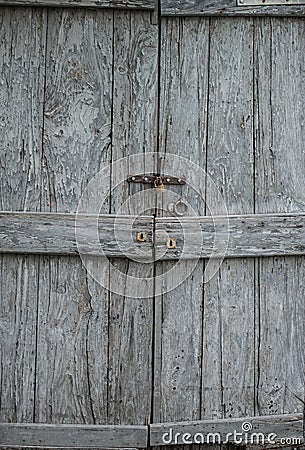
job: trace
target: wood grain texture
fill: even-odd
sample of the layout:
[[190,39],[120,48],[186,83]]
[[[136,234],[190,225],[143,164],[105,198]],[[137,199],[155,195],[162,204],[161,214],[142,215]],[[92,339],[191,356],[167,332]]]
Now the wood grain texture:
[[[206,217],[160,218],[156,219],[155,229],[156,233],[155,238],[156,253],[163,254],[162,259],[193,259],[198,257],[207,258],[212,257],[216,258],[227,247],[225,254],[228,257],[292,255],[304,254],[305,248],[305,235],[303,230],[305,215],[301,214],[259,214],[255,215],[223,216]],[[172,250],[166,249],[166,241],[163,236],[176,239],[177,247]],[[217,230],[217,244],[215,247],[215,230]]]
[[[143,188],[129,183],[120,183],[121,179],[135,172],[136,168],[142,173],[153,172],[155,168],[153,159],[146,154],[153,151],[156,137],[158,85],[157,81],[158,33],[157,26],[152,24],[150,14],[143,12],[130,13],[122,11],[115,15],[114,25],[113,86],[112,157],[114,161],[126,157],[123,170],[113,170],[111,182],[112,192],[111,213],[130,214],[146,214],[153,207],[152,199],[140,194]],[[152,263],[140,264],[133,261],[112,261],[110,271],[110,287],[115,287],[121,277],[120,272],[135,279],[127,279],[125,295],[110,294],[109,319],[109,378],[108,391],[109,423],[138,424],[150,423],[151,409],[152,359],[153,292],[145,281],[137,283],[137,279],[147,278],[152,280],[154,267]],[[150,298],[140,298],[148,292],[152,293]],[[133,298],[128,296],[128,292],[132,293]]]
[[[229,214],[243,214],[253,212],[253,178],[252,119],[253,100],[252,95],[253,81],[252,40],[253,28],[251,19],[211,19],[210,64],[208,122],[207,172],[209,176],[206,197],[208,214],[223,214],[221,199],[223,196]],[[205,285],[204,300],[204,316],[202,396],[202,413],[204,418],[238,417],[253,414],[254,396],[254,265],[253,260],[244,258],[237,260],[227,259],[215,276]],[[211,180],[216,184],[216,191]]]
[[[126,257],[130,258],[137,257],[140,249],[144,259],[152,256],[153,217],[148,217],[104,215],[97,216],[89,215],[80,215],[49,213],[0,213],[0,253],[13,253],[67,255],[78,255],[79,253],[89,255],[103,255],[111,257]],[[146,241],[142,242],[137,240],[138,233],[144,233]],[[95,237],[97,232],[99,240]],[[100,243],[100,247],[96,244]]]
[[[46,20],[45,10],[35,10],[31,8],[14,10],[2,8],[0,14],[0,36],[1,46],[0,50],[1,84],[0,90],[1,126],[0,164],[1,168],[0,187],[0,209],[17,211],[28,210],[37,211],[40,207],[41,159],[42,150],[41,127],[43,108],[43,91]],[[39,277],[39,259],[35,256],[0,255],[1,274],[0,307],[1,356],[0,361],[0,388],[1,420],[8,422],[22,421],[33,422],[34,418],[36,351],[36,332],[38,295],[37,284]]]
[[[110,155],[112,72],[113,13],[104,11],[68,10],[49,10],[48,29],[48,50],[45,107],[43,169],[44,177],[44,200],[42,211],[67,212],[75,212],[82,194],[89,180],[108,163]],[[101,205],[103,211],[108,213],[110,205]]]
[[1,75],[0,96],[1,120],[0,124],[1,138],[0,156],[2,175],[0,181],[0,210],[25,210],[40,211],[41,166],[41,154],[42,150],[41,127],[43,120],[43,99],[46,22],[46,12],[42,10],[37,11],[31,8],[23,8],[16,10],[8,8],[2,8],[0,12],[0,36],[1,42],[0,59]]
[[[305,60],[302,49],[304,45],[304,24],[302,20],[290,19],[263,19],[255,25],[255,75],[257,79],[256,93],[256,211],[260,213],[304,211],[305,201],[304,193],[305,183],[304,173],[301,168],[304,164],[304,93],[303,89]],[[258,295],[258,307],[259,327],[257,331],[259,338],[258,361],[256,378],[258,387],[257,402],[258,411],[262,414],[275,414],[302,411],[302,404],[295,396],[303,398],[304,378],[304,259],[300,257],[274,258],[261,259],[258,269],[260,284]]]
[[[172,441],[171,445],[175,445],[175,437],[178,432],[177,440],[180,445],[183,443],[183,434],[188,433],[191,435],[184,437],[188,440],[194,440],[196,433],[202,434],[206,440],[208,433],[219,433],[221,442],[226,441],[228,432],[233,434],[227,438],[232,441],[234,430],[241,433],[245,440],[245,433],[243,433],[242,425],[245,421],[250,423],[253,427],[253,433],[262,433],[266,436],[271,433],[274,433],[278,436],[274,439],[279,443],[281,438],[286,438],[288,437],[300,439],[299,443],[303,443],[302,428],[302,415],[286,415],[271,415],[258,417],[236,418],[213,420],[205,420],[193,422],[182,422],[180,423],[174,422],[163,424],[152,424],[150,427],[150,440],[152,445],[157,446],[164,446],[163,434],[168,433],[165,438],[169,440],[172,435]],[[248,437],[250,440],[250,431]]]
[[37,256],[27,256],[5,255],[0,258],[1,281],[0,296],[0,363],[1,367],[0,376],[1,410],[0,416],[2,421],[11,422],[32,422],[34,417],[35,385],[36,342],[37,304],[38,299],[37,284],[39,277],[39,260]]
[[11,6],[24,6],[26,5],[31,6],[54,7],[77,7],[96,8],[94,9],[100,8],[141,9],[145,9],[152,10],[155,8],[155,4],[154,0],[1,0],[0,5]]
[[171,16],[179,15],[184,16],[247,16],[264,16],[268,15],[273,16],[304,16],[305,12],[305,6],[296,5],[256,6],[237,6],[236,0],[161,0],[161,14]]
[[60,447],[69,448],[94,448],[109,449],[122,448],[147,447],[148,428],[143,426],[112,426],[68,425],[35,424],[7,423],[0,423],[0,446],[22,447],[27,446],[43,448],[56,448]]
[[237,0],[237,5],[240,6],[260,6],[279,5],[283,5],[287,6],[294,5],[305,5],[305,4],[304,0]]
[[[49,9],[48,14],[47,56],[46,67],[43,172],[42,210],[63,213],[76,211],[81,196],[89,180],[111,160],[110,144],[111,122],[113,21],[113,13],[109,11],[93,11],[78,9]],[[35,421],[51,423],[107,423],[108,331],[108,292],[87,273],[78,257],[57,257],[43,256],[40,262],[39,305]],[[93,258],[88,264],[107,275],[108,265]],[[109,213],[109,205],[101,205],[101,213]]]
[[[177,176],[185,175],[188,180],[192,177],[192,168],[188,161],[194,161],[202,168],[205,163],[206,117],[208,64],[208,47],[209,25],[208,21],[193,20],[188,22],[180,19],[163,19],[161,26],[161,43],[160,142],[160,172]],[[193,420],[200,418],[201,367],[203,260],[199,263],[190,277],[184,281],[184,274],[192,264],[186,261],[173,273],[175,262],[156,263],[156,275],[167,274],[164,282],[164,290],[168,289],[175,276],[177,288],[156,298],[157,305],[155,343],[155,366],[156,373],[154,391],[154,421]],[[195,191],[193,186],[175,187],[166,187],[166,193],[158,195],[157,204],[157,215],[171,221],[168,207],[172,195],[175,200],[183,196],[198,214],[204,207],[205,180],[202,176],[196,184],[199,194]]]
[[[39,422],[62,423],[94,423],[106,417],[106,408],[103,383],[106,381],[105,364],[107,360],[107,340],[105,340],[104,321],[105,309],[107,309],[101,297],[98,302],[96,296],[92,295],[90,288],[90,281],[86,282],[86,272],[78,258],[72,257],[42,257],[40,270],[38,341],[37,351],[38,356],[36,388],[37,392],[36,415],[35,420]],[[101,328],[98,334],[92,340],[91,328],[96,329]],[[99,403],[96,403],[96,390],[99,390],[98,395]],[[100,380],[95,378],[95,372],[99,372]]]
[[[304,214],[265,214],[230,216],[172,218],[157,218],[154,225],[152,216],[80,215],[65,214],[49,213],[11,213],[0,213],[0,253],[13,253],[67,255],[105,255],[109,257],[121,257],[149,259],[154,257],[152,250],[152,235],[155,227],[154,247],[157,255],[161,255],[160,260],[208,258],[212,257],[216,258],[227,247],[225,253],[226,257],[301,255],[305,253]],[[168,237],[176,239],[177,247],[171,250],[166,247]],[[139,233],[144,233],[146,241],[141,243],[137,239]],[[95,233],[98,229],[100,247],[96,244]],[[217,229],[217,246],[215,247],[215,229]],[[75,233],[77,226],[77,240]]]

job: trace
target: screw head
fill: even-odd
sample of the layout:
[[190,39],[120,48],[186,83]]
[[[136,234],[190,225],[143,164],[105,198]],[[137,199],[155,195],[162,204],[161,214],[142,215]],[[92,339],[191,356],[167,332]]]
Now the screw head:
[[148,178],[146,177],[145,176],[144,181],[148,181]]
[[135,177],[133,175],[132,180],[133,181],[135,181]]
[[169,178],[167,178],[166,181],[169,182],[172,180]]

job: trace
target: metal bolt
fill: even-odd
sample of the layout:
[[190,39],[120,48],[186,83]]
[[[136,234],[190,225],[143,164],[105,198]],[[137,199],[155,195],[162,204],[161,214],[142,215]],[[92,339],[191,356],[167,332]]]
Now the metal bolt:
[[146,177],[145,176],[144,181],[148,181],[148,178]]
[[169,178],[167,178],[166,181],[169,182],[172,180]]
[[132,177],[132,181],[135,181],[136,178],[134,177]]
[[180,179],[179,177],[178,182],[181,183],[182,181],[181,177]]

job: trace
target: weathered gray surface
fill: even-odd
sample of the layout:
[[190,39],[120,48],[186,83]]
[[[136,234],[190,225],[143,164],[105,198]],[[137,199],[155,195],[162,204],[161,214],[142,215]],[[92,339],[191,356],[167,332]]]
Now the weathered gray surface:
[[[192,150],[194,163],[204,164],[205,158],[204,148],[206,137],[204,114],[207,98],[208,60],[202,56],[208,54],[208,21],[195,20],[189,23],[179,19],[169,20],[163,19],[161,26],[161,43],[160,140],[161,172],[178,176],[184,175],[190,180],[192,169],[185,160],[177,161],[170,154],[188,159]],[[202,294],[203,262],[201,260],[192,276],[174,290],[156,299],[157,307],[155,337],[155,384],[154,421],[195,420],[200,418],[201,372],[202,310],[201,300]],[[170,272],[175,266],[174,262],[157,263],[156,275],[169,272],[163,284],[169,287],[173,279],[182,280],[190,262],[186,261],[174,274]],[[203,205],[201,199],[196,199],[196,194],[190,187],[169,187],[177,197],[184,196],[191,204],[199,215]],[[159,194],[157,215],[168,217],[168,201]],[[205,181],[201,177],[197,186],[200,193],[204,198]]]
[[[110,160],[110,141],[112,74],[113,13],[109,11],[90,11],[83,9],[48,9],[48,26],[46,64],[44,142],[42,159],[43,169],[42,211],[72,213],[76,211],[80,197],[89,180]],[[107,423],[108,310],[108,291],[97,284],[86,271],[78,257],[57,257],[43,256],[40,263],[40,281],[37,287],[39,293],[38,322],[35,421],[51,423]],[[98,270],[108,271],[104,263]],[[109,211],[106,204],[100,213]],[[97,260],[92,260],[92,265],[99,264]]]
[[[14,10],[2,8],[0,16],[0,50],[1,84],[0,88],[1,134],[0,159],[1,170],[0,185],[0,210],[39,210],[40,204],[39,194],[41,181],[41,128],[43,108],[43,90],[46,25],[46,14],[44,10],[35,11],[30,8]],[[34,256],[0,255],[1,275],[0,306],[0,402],[1,406],[0,420],[7,422],[34,422],[35,387],[37,306],[38,300],[39,258]]]
[[[255,75],[257,79],[255,94],[257,99],[256,108],[256,177],[255,196],[257,213],[294,212],[304,211],[305,202],[304,151],[305,138],[304,113],[304,78],[305,57],[304,52],[299,50],[305,46],[305,25],[303,20],[273,19],[263,19],[255,25]],[[303,398],[304,392],[304,299],[305,291],[304,280],[305,266],[304,258],[299,257],[275,258],[263,258],[259,263],[257,277],[259,284],[257,288],[258,298],[258,313],[257,334],[260,342],[256,375],[258,410],[259,414],[275,414],[302,411],[302,404],[296,396]]]
[[141,9],[146,9],[150,10],[154,9],[155,5],[155,0],[1,0],[0,5],[11,6],[40,6],[63,7],[72,7],[103,8],[116,8]]
[[243,6],[260,6],[279,5],[283,5],[287,6],[294,5],[305,5],[305,1],[303,0],[237,0],[237,5],[242,7]]
[[107,426],[73,425],[30,424],[19,424],[0,423],[0,446],[5,447],[9,446],[14,447],[28,446],[42,448],[58,447],[73,448],[99,448],[104,449],[121,448],[131,448],[138,447],[143,448],[147,447],[148,433],[148,428],[144,426]]
[[[158,218],[155,226],[156,234],[155,239],[156,255],[161,254],[163,259],[190,259],[200,257],[208,258],[212,256],[216,259],[227,246],[225,256],[230,257],[292,255],[300,255],[305,253],[305,215],[301,214],[262,214],[255,215],[245,215],[221,217],[222,216],[206,217]],[[166,250],[165,235],[177,239],[177,248],[173,250]],[[217,246],[214,247],[216,230],[217,232]]]
[[[11,93],[16,99],[20,95],[20,112],[11,108],[12,114],[5,117],[9,139],[16,139],[21,131],[20,143],[13,141],[1,147],[2,183],[1,195],[2,209],[16,211],[24,209],[57,213],[75,213],[80,197],[89,180],[110,161],[131,152],[126,143],[136,152],[147,145],[151,151],[155,134],[157,50],[156,27],[151,25],[149,13],[116,13],[114,32],[113,12],[65,9],[44,10],[43,9],[3,9],[3,42],[7,42],[7,52],[11,51],[11,40],[20,39],[17,55],[8,53],[8,67],[16,67],[16,71],[5,76],[11,88],[18,86],[19,91]],[[1,400],[3,421],[87,423],[146,423],[150,414],[152,302],[112,296],[87,274],[78,257],[19,257],[7,255],[2,257],[2,278],[2,282],[1,319],[5,352],[2,356]],[[107,181],[116,191],[101,208],[101,213],[117,212],[121,206],[121,200],[130,197],[123,184],[117,187],[115,176]],[[37,62],[41,69],[46,68],[45,83],[35,75],[40,91],[38,96],[33,86],[28,96],[31,72],[26,63],[42,56],[46,54],[46,62]],[[134,274],[152,273],[153,265],[143,265],[126,260],[120,263],[125,271]],[[92,258],[90,267],[109,276],[109,265]],[[32,154],[32,127],[37,134],[38,143],[36,159],[28,159]],[[121,117],[124,108],[127,115],[133,110],[130,123]],[[10,104],[4,97],[3,109],[10,111]],[[45,122],[35,110],[42,112],[44,98]],[[127,210],[138,212],[135,201]],[[124,91],[129,82],[129,104]],[[34,108],[32,120],[24,113]],[[21,115],[28,126],[23,133]],[[47,39],[43,23],[48,23]],[[43,35],[36,37],[37,27]],[[43,149],[41,145],[42,130],[44,139]],[[22,153],[23,138],[26,151]],[[14,30],[18,23],[19,34]],[[3,96],[9,94],[3,88]],[[7,355],[11,364],[7,365]]]
[[[102,215],[98,216],[49,213],[0,213],[0,253],[12,253],[70,255],[86,254],[95,255],[105,255],[109,257],[137,257],[139,250],[148,258],[152,256],[153,217],[141,216],[128,216]],[[147,239],[144,243],[137,241],[137,234],[143,232]]]
[[[272,433],[278,436],[272,438],[279,443],[280,439],[289,437],[301,439],[299,443],[303,443],[303,423],[301,415],[271,415],[270,416],[222,419],[220,420],[205,420],[193,422],[183,422],[179,423],[175,422],[163,424],[152,424],[150,427],[150,441],[153,446],[164,446],[162,435],[172,430],[173,441],[171,445],[174,445],[176,432],[181,434],[177,436],[178,444],[182,445],[183,433],[188,433],[192,436],[185,437],[189,440],[193,439],[196,433],[202,433],[206,438],[208,433],[220,433],[221,443],[227,439],[232,442],[232,437],[235,429],[239,434],[238,439],[245,438],[245,433],[242,427],[243,423],[250,423],[254,428],[248,432],[248,438],[250,439],[251,432],[256,433],[263,433],[264,437]],[[232,433],[232,436],[227,437],[228,433]]]
[[268,15],[275,16],[305,16],[305,6],[295,5],[259,6],[236,6],[236,0],[161,0],[161,14],[171,16],[173,15],[206,16],[264,16]]
[[[224,214],[223,207],[219,200],[223,195],[229,214],[245,214],[253,212],[253,174],[251,168],[253,159],[252,150],[253,131],[251,117],[253,105],[252,42],[253,23],[251,19],[211,19],[210,40],[210,64],[209,87],[207,155],[207,172],[216,185],[217,191],[208,179],[206,196],[207,206],[207,214]],[[254,263],[252,259],[243,258],[238,260],[227,259],[218,272],[205,286],[204,292],[203,349],[202,402],[202,418],[228,418],[254,414],[254,331],[253,327],[254,317],[253,297],[254,293]]]
[[1,159],[0,198],[0,207],[2,211],[19,210],[40,211],[40,192],[42,175],[41,166],[41,150],[42,146],[41,131],[43,120],[43,89],[45,74],[46,31],[46,11],[29,8],[22,8],[15,10],[11,8],[0,8],[0,37],[1,41],[0,54],[0,75],[1,81],[0,90],[1,128],[1,142],[0,155]]
[[[113,13],[109,11],[91,11],[84,9],[48,9],[48,46],[46,66],[44,140],[43,157],[43,174],[42,211],[69,213],[76,212],[81,196],[88,183],[111,159],[111,126],[112,80]],[[109,213],[109,204],[103,204],[99,213]],[[110,189],[110,175],[108,181]]]
[[[169,260],[217,257],[225,250],[225,257],[300,255],[305,253],[304,214],[264,214],[231,216],[167,218],[157,218],[154,225],[152,216],[81,215],[48,213],[15,213],[0,213],[0,253],[52,254],[57,255],[105,255],[109,257],[122,257],[146,259],[160,256],[160,260]],[[177,248],[172,250],[166,248],[167,237],[176,239]],[[145,242],[138,241],[137,237],[140,232],[145,234]],[[155,255],[152,250],[152,237],[155,228],[154,243]],[[217,231],[217,247],[215,243],[215,235]],[[98,231],[99,241],[95,238]],[[77,227],[77,240],[75,232]]]
[[[2,87],[0,91],[1,108],[9,113],[2,116],[1,173],[1,209],[9,211],[38,211],[74,214],[80,198],[89,180],[112,160],[127,156],[124,176],[135,172],[135,164],[130,155],[151,151],[157,147],[157,102],[160,94],[160,154],[166,155],[159,168],[165,173],[190,174],[191,164],[174,164],[169,153],[187,157],[207,170],[224,196],[230,214],[258,214],[304,213],[304,21],[297,19],[260,20],[252,19],[165,18],[162,23],[160,89],[158,95],[158,28],[152,24],[150,12],[96,11],[81,9],[2,8],[1,29]],[[174,291],[153,300],[110,294],[87,273],[78,257],[2,255],[1,260],[1,327],[3,347],[1,355],[1,417],[3,421],[98,424],[113,423],[145,424],[151,421],[177,421],[301,411],[301,404],[295,395],[303,395],[304,377],[304,257],[249,258],[227,259],[219,272],[207,285],[203,286],[205,262],[201,260],[190,278]],[[100,210],[102,214],[137,215],[155,213],[155,205],[167,209],[157,215],[169,215],[165,201],[133,197],[143,187],[117,183],[122,174],[113,171],[106,180],[114,190]],[[91,268],[104,273],[114,288],[122,273],[140,277],[153,275],[155,266],[122,260],[103,263],[92,257]],[[210,215],[209,205],[217,215],[226,213],[219,206],[219,197],[203,176],[199,181],[199,195],[186,188],[174,188],[177,195],[186,197],[200,216]],[[145,154],[141,173],[157,171],[157,163]],[[287,239],[284,244],[294,252],[300,235],[292,218],[292,250]],[[283,224],[282,220],[270,235],[278,253],[278,234]],[[156,273],[169,270],[175,263],[168,261],[156,264]],[[231,223],[234,233],[246,226],[237,218]],[[172,219],[157,218],[157,223],[168,229]],[[144,283],[132,293],[136,297],[147,290]],[[185,261],[177,277],[182,279],[189,262]],[[250,224],[261,227],[256,217]],[[133,287],[129,282],[125,294]]]
[[[141,12],[131,13],[122,11],[114,16],[114,32],[116,37],[114,45],[113,78],[112,158],[116,160],[128,156],[123,176],[134,173],[134,164],[131,155],[136,155],[136,161],[141,160],[141,172],[154,171],[154,161],[145,154],[154,149],[157,119],[157,102],[158,92],[157,73],[158,51],[157,26],[152,24],[150,14]],[[148,291],[146,282],[141,282],[136,289],[134,281],[127,281],[125,295],[110,294],[109,311],[109,371],[108,410],[110,423],[146,424],[151,422],[152,351],[153,315],[153,297],[144,299],[138,298]],[[123,174],[113,170],[111,183],[113,189],[110,213],[116,213],[120,210],[122,214],[142,214],[152,208],[150,201],[142,197],[132,196],[142,188],[138,186],[131,186],[127,183],[118,185],[118,181]],[[111,262],[115,268],[123,273],[136,278],[152,278],[154,269],[153,264],[140,264],[130,260]],[[110,282],[115,286],[118,277],[111,266],[110,273]],[[127,297],[130,291],[134,298]]]
[[0,363],[1,367],[0,376],[1,409],[0,416],[2,421],[9,422],[33,422],[35,392],[35,364],[36,356],[35,352],[36,340],[37,306],[38,299],[37,284],[39,277],[39,272],[38,268],[39,260],[37,256],[0,255],[0,272],[1,281],[0,296],[0,337],[1,341],[0,352]]

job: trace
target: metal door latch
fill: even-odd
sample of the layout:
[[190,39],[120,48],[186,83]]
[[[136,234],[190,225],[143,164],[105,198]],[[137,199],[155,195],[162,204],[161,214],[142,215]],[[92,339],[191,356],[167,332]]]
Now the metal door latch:
[[185,177],[178,177],[166,175],[165,176],[149,175],[144,174],[142,175],[136,175],[128,176],[127,181],[130,183],[135,183],[150,184],[157,188],[166,185],[185,185],[186,181]]
[[294,5],[305,5],[305,0],[237,0],[237,6],[259,6],[280,5],[287,5],[285,6]]

